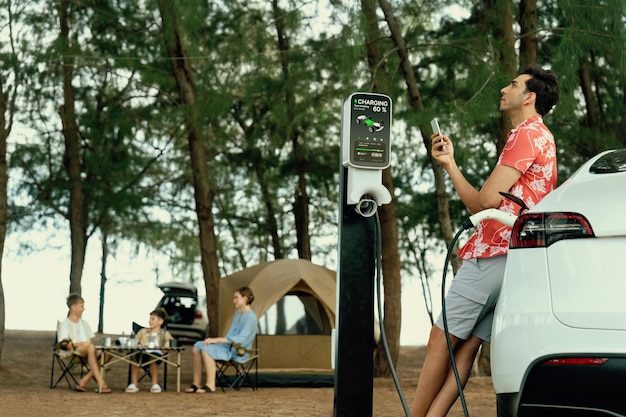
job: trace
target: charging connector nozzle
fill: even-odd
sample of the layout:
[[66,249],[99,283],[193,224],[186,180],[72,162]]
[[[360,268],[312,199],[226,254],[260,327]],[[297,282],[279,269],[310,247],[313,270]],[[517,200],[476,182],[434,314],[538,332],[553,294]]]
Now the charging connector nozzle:
[[487,209],[474,214],[467,219],[470,221],[472,226],[477,226],[481,221],[491,219],[495,220],[507,226],[512,227],[518,217],[513,214],[509,213],[493,208]]
[[359,214],[364,217],[370,217],[374,215],[377,211],[378,205],[374,197],[369,195],[365,195],[360,198],[359,202],[355,205],[355,211]]

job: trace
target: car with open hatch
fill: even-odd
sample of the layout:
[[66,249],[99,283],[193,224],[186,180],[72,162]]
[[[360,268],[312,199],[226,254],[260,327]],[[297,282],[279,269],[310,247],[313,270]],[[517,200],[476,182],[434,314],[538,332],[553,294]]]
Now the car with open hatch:
[[168,315],[166,323],[166,327],[173,337],[182,343],[192,343],[198,340],[206,338],[208,334],[208,321],[206,303],[206,297],[198,295],[197,288],[191,284],[179,282],[168,282],[157,285],[164,294],[157,304],[157,308],[161,307],[165,309]]

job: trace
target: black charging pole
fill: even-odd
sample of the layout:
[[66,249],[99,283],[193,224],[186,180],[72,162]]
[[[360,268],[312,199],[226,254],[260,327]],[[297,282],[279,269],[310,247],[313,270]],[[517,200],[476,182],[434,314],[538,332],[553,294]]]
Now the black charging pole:
[[336,324],[335,357],[335,384],[334,417],[363,417],[372,415],[373,383],[374,319],[374,287],[376,268],[376,223],[374,217],[379,205],[391,203],[391,195],[382,183],[382,170],[388,167],[390,162],[390,134],[392,101],[387,95],[357,92],[344,101],[342,107],[342,136],[341,145],[342,163],[340,171],[339,234],[339,258],[337,276],[337,295],[338,303]]
[[335,361],[334,417],[363,417],[372,415],[373,385],[374,312],[374,295],[375,249],[374,244],[375,222],[374,217],[363,217],[354,211],[354,207],[346,204],[346,186],[347,168],[342,168],[340,193],[343,202],[339,208],[339,235],[338,302],[337,339]]

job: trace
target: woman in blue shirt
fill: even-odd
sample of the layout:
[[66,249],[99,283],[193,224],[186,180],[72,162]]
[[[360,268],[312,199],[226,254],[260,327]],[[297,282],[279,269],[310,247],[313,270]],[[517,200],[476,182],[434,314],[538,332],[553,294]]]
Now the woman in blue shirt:
[[[250,350],[256,334],[257,324],[257,318],[250,306],[254,299],[254,295],[250,287],[242,287],[235,291],[233,301],[236,311],[232,323],[226,336],[224,337],[209,338],[196,342],[193,347],[193,383],[186,389],[186,393],[212,393],[216,391],[216,360],[229,360],[237,353],[232,344],[236,343]],[[203,363],[206,375],[206,384],[199,388],[202,375],[202,367]],[[245,360],[248,352],[240,360]]]

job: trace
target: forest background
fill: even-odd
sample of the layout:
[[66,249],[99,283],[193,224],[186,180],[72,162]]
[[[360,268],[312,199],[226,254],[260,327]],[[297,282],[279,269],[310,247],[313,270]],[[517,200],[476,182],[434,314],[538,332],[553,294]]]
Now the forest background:
[[[110,266],[117,261],[154,263],[144,276],[132,278],[156,283],[163,274],[205,288],[211,334],[217,334],[219,278],[256,263],[283,258],[303,258],[336,269],[340,126],[341,101],[356,91],[385,93],[394,100],[391,166],[383,172],[383,182],[393,195],[393,202],[380,208],[383,247],[384,325],[394,363],[398,357],[402,319],[402,287],[416,280],[423,289],[423,299],[412,295],[409,302],[422,304],[431,318],[435,314],[440,262],[454,232],[468,214],[429,152],[430,119],[435,116],[455,143],[456,158],[464,173],[477,188],[489,174],[511,126],[498,112],[499,92],[526,64],[537,63],[556,72],[561,84],[561,101],[545,120],[557,139],[560,183],[584,161],[602,150],[625,147],[626,0],[530,0],[510,1],[364,0],[358,1],[322,0],[211,1],[189,0],[0,0],[0,252],[2,259],[61,249],[68,253],[69,275],[54,284],[80,294],[87,281],[99,285],[98,331],[103,331]],[[100,266],[97,274],[84,274],[88,242],[98,241]],[[4,269],[0,263],[0,362],[6,323]],[[375,375],[389,375],[382,349],[377,349]],[[36,285],[6,296],[28,304]],[[35,305],[26,314],[47,315]],[[459,267],[459,258],[452,257],[452,270]]]

